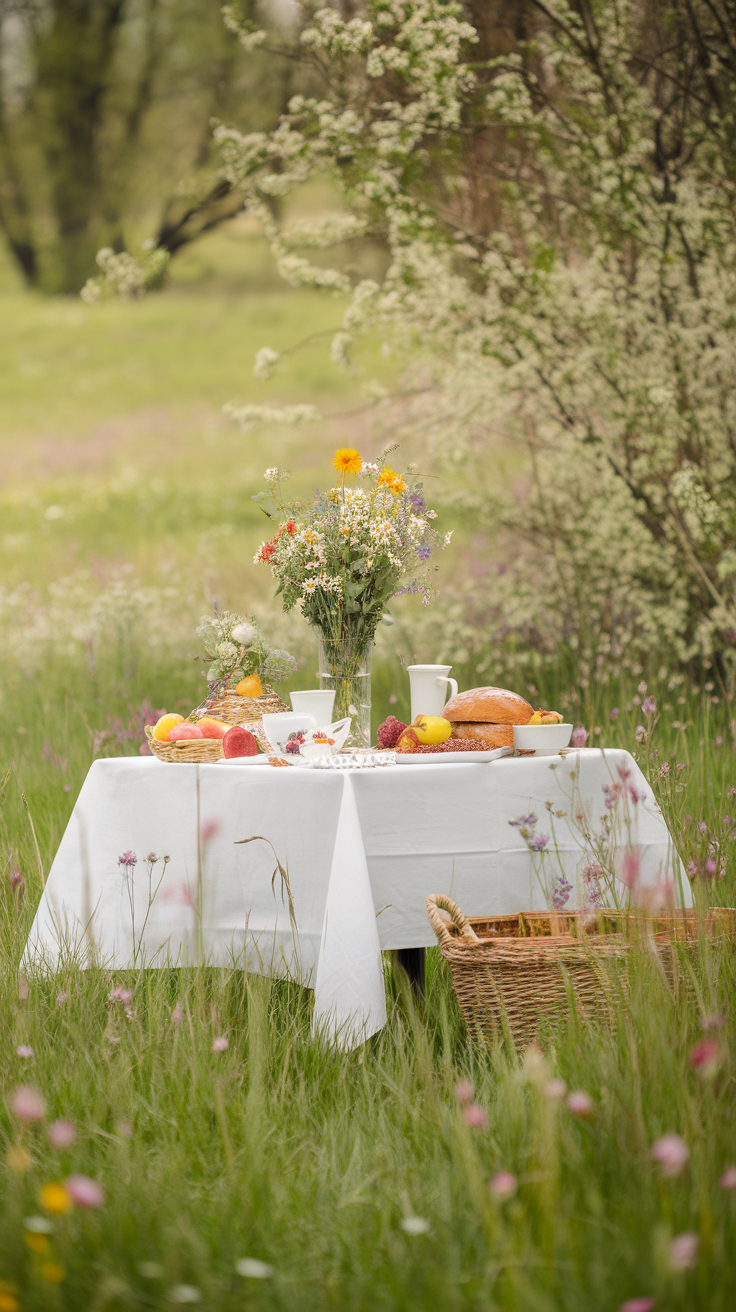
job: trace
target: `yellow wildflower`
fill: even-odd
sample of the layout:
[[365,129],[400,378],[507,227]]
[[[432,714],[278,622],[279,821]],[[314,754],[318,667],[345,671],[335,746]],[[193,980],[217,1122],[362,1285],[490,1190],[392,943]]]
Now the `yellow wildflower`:
[[30,1168],[32,1164],[32,1160],[28,1151],[23,1146],[13,1146],[8,1150],[7,1157],[8,1170],[18,1174],[25,1174]]
[[10,1287],[5,1283],[0,1286],[0,1312],[19,1312],[21,1304]]
[[41,1264],[40,1269],[42,1277],[50,1283],[59,1284],[65,1279],[66,1273],[65,1269],[59,1262],[48,1260]]
[[386,465],[381,472],[378,479],[378,485],[382,484],[387,485],[396,496],[406,490],[406,485],[402,477],[394,470],[390,466]]
[[73,1201],[64,1184],[51,1182],[43,1186],[39,1194],[39,1200],[42,1207],[47,1211],[59,1215],[64,1215],[72,1209]]
[[360,472],[362,468],[362,458],[357,450],[350,448],[342,448],[337,450],[333,459],[332,463],[337,472],[343,474]]
[[45,1252],[49,1245],[49,1239],[46,1234],[33,1231],[25,1231],[25,1242],[32,1251],[39,1254]]

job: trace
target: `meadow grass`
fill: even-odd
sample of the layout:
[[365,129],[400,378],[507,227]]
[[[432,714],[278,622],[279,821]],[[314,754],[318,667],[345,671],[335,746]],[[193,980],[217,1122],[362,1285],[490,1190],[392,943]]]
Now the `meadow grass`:
[[[0,706],[0,966],[0,1310],[169,1308],[189,1299],[207,1309],[502,1309],[506,1312],[615,1312],[627,1299],[650,1296],[659,1309],[731,1310],[736,1299],[736,1192],[718,1184],[736,1158],[734,1094],[734,956],[732,948],[696,951],[673,990],[645,953],[631,965],[630,996],[611,1029],[586,1028],[574,1017],[546,1043],[544,1057],[477,1042],[461,1023],[447,971],[436,950],[429,953],[427,998],[419,1007],[385,962],[391,1012],[386,1030],[355,1052],[343,1055],[310,1036],[311,994],[294,984],[208,968],[133,973],[67,969],[24,986],[17,971],[45,877],[94,754],[138,753],[142,706],[188,711],[203,695],[193,623],[214,597],[237,610],[263,609],[276,633],[279,619],[267,603],[272,579],[249,565],[262,528],[250,498],[266,464],[292,462],[297,490],[320,480],[338,434],[368,435],[339,421],[302,437],[266,432],[244,438],[219,415],[223,401],[273,399],[250,375],[252,353],[265,343],[278,347],[336,323],[340,305],[279,287],[256,236],[229,228],[180,261],[172,289],[139,305],[110,304],[92,312],[70,301],[42,301],[5,282],[0,319],[3,592]],[[633,750],[652,781],[702,902],[736,905],[734,709],[718,688],[695,689],[657,670],[583,682],[564,666],[535,674],[534,700],[559,707],[590,731],[590,742]],[[332,413],[360,405],[360,380],[336,374],[317,350],[295,358],[278,396],[314,400]],[[399,657],[412,654],[398,628],[382,631],[374,678],[374,725],[389,712],[408,718],[408,688]],[[77,1172],[101,1182],[105,1205],[59,1217],[44,1211],[38,1191]],[[683,1136],[691,1155],[679,1175],[667,1180],[651,1158],[651,1145],[666,1132]],[[26,1126],[11,1112],[14,1089],[35,1086],[46,1101],[45,1122]],[[543,1090],[553,1076],[593,1099],[593,1115],[579,1118]],[[454,1092],[459,1080],[471,1081],[488,1126],[469,1127]],[[669,1243],[690,1232],[700,1240],[694,1265],[676,1270]],[[689,1060],[706,1023],[719,1048],[714,1070]],[[76,1141],[54,1149],[46,1127],[60,1117],[75,1124]],[[294,628],[303,660],[291,686],[313,685],[313,657]],[[517,1189],[504,1199],[488,1187],[498,1171],[513,1172]],[[640,680],[659,699],[656,724],[643,716]],[[39,1215],[53,1225],[46,1238],[23,1223]],[[724,877],[704,879],[705,863],[715,855]],[[455,671],[467,687],[478,677],[470,666]],[[496,679],[515,685],[499,654]]]

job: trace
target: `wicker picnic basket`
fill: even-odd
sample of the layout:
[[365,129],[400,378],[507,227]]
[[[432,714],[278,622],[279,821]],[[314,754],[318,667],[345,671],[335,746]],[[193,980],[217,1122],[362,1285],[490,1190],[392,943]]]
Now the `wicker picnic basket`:
[[[226,678],[211,689],[207,697],[188,717],[188,721],[194,724],[205,716],[212,717],[230,725],[240,725],[252,731],[264,752],[271,749],[263,731],[262,720],[264,714],[288,711],[287,707],[270,685],[266,685],[258,698],[239,696],[231,686]],[[186,763],[202,763],[215,762],[223,756],[222,739],[192,739],[179,742],[161,742],[153,737],[151,726],[146,726],[147,741],[152,753],[160,760],[167,762]]]
[[[543,912],[468,919],[450,897],[435,894],[426,899],[427,912],[444,958],[448,961],[461,1012],[471,1032],[495,1038],[502,1032],[504,1017],[516,1045],[522,1046],[536,1038],[539,1029],[568,1017],[570,1000],[582,1019],[609,1022],[626,991],[626,980],[610,967],[623,964],[638,940],[646,939],[666,965],[676,944],[695,945],[703,934],[712,937],[736,936],[736,910],[715,907],[700,917],[695,909],[645,917],[635,912],[602,909],[591,913],[567,912]],[[450,913],[449,923],[440,916],[440,908]]]

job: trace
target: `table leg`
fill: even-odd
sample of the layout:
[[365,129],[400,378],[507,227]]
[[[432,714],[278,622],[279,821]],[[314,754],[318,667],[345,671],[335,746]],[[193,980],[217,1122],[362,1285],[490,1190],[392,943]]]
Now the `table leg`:
[[405,973],[412,988],[417,997],[421,998],[425,997],[426,979],[426,948],[408,948],[395,950],[394,958],[395,964]]

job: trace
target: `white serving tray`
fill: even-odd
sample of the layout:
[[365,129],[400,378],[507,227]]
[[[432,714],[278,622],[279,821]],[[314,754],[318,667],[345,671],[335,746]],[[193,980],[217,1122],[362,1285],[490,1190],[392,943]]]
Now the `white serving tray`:
[[396,764],[409,765],[418,765],[463,762],[469,763],[490,761],[504,757],[513,755],[513,749],[507,745],[497,749],[487,750],[435,753],[396,753],[395,760]]

